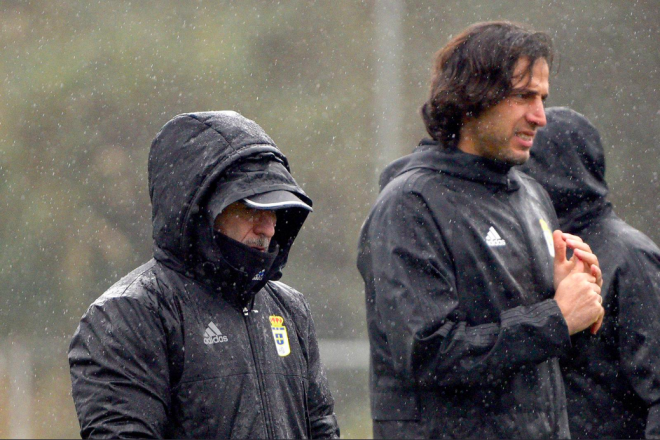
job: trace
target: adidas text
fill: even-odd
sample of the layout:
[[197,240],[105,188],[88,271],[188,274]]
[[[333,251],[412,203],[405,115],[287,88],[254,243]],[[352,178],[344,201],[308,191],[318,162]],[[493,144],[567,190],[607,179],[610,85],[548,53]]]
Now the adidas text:
[[210,322],[204,334],[204,342],[206,345],[210,345],[218,343],[223,343],[228,341],[227,336],[224,336],[213,322]]
[[493,247],[505,246],[507,244],[506,243],[492,226],[491,226],[487,234],[485,239],[488,246]]

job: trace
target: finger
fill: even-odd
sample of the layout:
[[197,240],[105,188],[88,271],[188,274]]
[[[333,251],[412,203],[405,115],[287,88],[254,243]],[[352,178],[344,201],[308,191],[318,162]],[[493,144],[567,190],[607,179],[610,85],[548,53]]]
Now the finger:
[[601,295],[601,287],[597,284],[596,283],[596,279],[592,276],[588,274],[583,274],[587,276],[585,280],[589,283],[589,287],[591,291],[592,291],[599,296]]
[[563,237],[566,241],[571,240],[575,241],[576,242],[582,243],[583,241],[581,237],[568,233],[562,232],[562,235]]
[[574,255],[579,259],[583,261],[584,261],[587,266],[593,266],[591,265],[599,266],[599,262],[597,256],[594,254],[590,252],[586,252],[582,250],[578,249],[574,249]]
[[[575,264],[573,268],[571,269],[571,273],[584,273],[587,266],[585,264],[581,259],[577,259]],[[586,280],[590,282],[592,281],[590,280]],[[595,282],[595,278],[593,281]]]
[[600,287],[602,287],[603,282],[601,269],[596,265],[591,265],[590,268],[591,269],[591,273],[596,279],[596,284]]
[[572,249],[578,249],[583,250],[587,252],[592,252],[590,246],[585,242],[584,242],[580,239],[581,240],[577,240],[574,238],[568,238],[565,240],[568,247]]
[[555,230],[553,233],[553,238],[555,253],[555,263],[562,263],[566,261],[566,243],[560,230]]
[[597,283],[596,285],[594,281],[594,283],[592,283],[592,288],[596,294],[597,293],[602,301],[601,288]]
[[600,329],[602,326],[604,319],[604,309],[598,320],[591,326],[590,330],[592,334],[593,335],[597,334],[597,333]]

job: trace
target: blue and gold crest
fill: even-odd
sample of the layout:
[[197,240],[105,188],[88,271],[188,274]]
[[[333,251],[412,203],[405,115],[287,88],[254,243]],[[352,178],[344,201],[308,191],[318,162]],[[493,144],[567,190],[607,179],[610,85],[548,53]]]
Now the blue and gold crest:
[[269,317],[277,351],[279,356],[284,357],[290,354],[290,347],[288,337],[287,330],[283,323],[284,319],[282,317],[273,315]]

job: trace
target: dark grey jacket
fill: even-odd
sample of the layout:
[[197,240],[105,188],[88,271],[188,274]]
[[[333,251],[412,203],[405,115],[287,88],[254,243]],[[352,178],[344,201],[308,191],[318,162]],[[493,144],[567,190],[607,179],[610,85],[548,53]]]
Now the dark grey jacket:
[[454,150],[442,151],[441,145],[425,140],[414,153],[393,163],[383,174],[381,192],[363,227],[359,244],[358,267],[365,281],[368,328],[371,346],[371,402],[375,436],[407,438],[529,438],[568,437],[568,427],[563,384],[556,356],[566,352],[570,343],[567,326],[553,297],[553,248],[550,230],[556,226],[556,218],[549,197],[538,184],[524,174],[491,161]]
[[312,203],[289,174],[287,160],[258,125],[233,112],[212,112],[179,115],[164,126],[152,144],[149,162],[150,191],[153,210],[154,259],[130,273],[97,299],[84,315],[71,342],[69,357],[74,399],[83,437],[274,438],[338,437],[339,433],[333,410],[333,404],[319,355],[314,325],[307,301],[295,290],[275,280],[280,277],[291,246],[307,212],[294,209],[280,217],[271,250],[275,260],[261,280],[254,285],[250,268],[236,267],[219,253],[211,235],[212,221],[203,208],[212,191],[222,191],[224,206],[244,197],[270,190],[285,189]]
[[618,218],[607,200],[608,189],[605,179],[605,159],[600,137],[596,129],[583,115],[566,108],[547,109],[548,125],[539,131],[531,151],[532,157],[523,169],[534,177],[547,189],[555,206],[563,230],[579,236],[589,244],[599,260],[603,273],[603,304],[606,314],[602,329],[595,337],[585,332],[572,336],[573,348],[561,364],[565,379],[571,436],[577,438],[660,438],[660,249],[645,235]]

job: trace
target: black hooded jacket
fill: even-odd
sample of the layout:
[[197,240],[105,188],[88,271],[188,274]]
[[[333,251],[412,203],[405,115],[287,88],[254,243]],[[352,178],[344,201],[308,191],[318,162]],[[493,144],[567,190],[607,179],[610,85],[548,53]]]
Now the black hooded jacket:
[[362,229],[359,245],[358,267],[365,282],[367,315],[371,352],[371,401],[375,435],[397,438],[541,438],[569,436],[564,391],[557,356],[566,352],[570,344],[567,326],[554,299],[552,229],[556,227],[557,220],[548,195],[532,178],[499,163],[443,147],[432,141],[423,141],[414,153],[391,164],[383,173],[381,192]]
[[561,360],[567,394],[571,435],[575,438],[660,438],[660,249],[646,236],[617,217],[606,199],[608,189],[605,179],[605,159],[600,137],[596,129],[583,115],[566,108],[547,109],[547,124],[536,136],[530,159],[523,169],[541,183],[549,193],[557,212],[562,230],[580,236],[598,257],[603,274],[602,296],[606,315],[602,328],[596,336],[583,332],[572,337],[573,347],[568,357]]
[[212,218],[205,207],[210,196],[219,192],[225,206],[254,194],[277,190],[291,191],[311,206],[311,201],[289,174],[287,160],[259,125],[234,112],[207,112],[178,115],[166,124],[153,141],[149,159],[149,181],[153,212],[154,258],[116,283],[89,307],[75,333],[69,351],[73,395],[83,438],[149,437],[154,438],[331,438],[339,435],[330,392],[320,359],[312,317],[306,300],[299,292],[275,280],[279,279],[292,244],[308,213],[302,210],[279,211],[277,227],[268,253],[260,253],[232,240],[213,236]]

